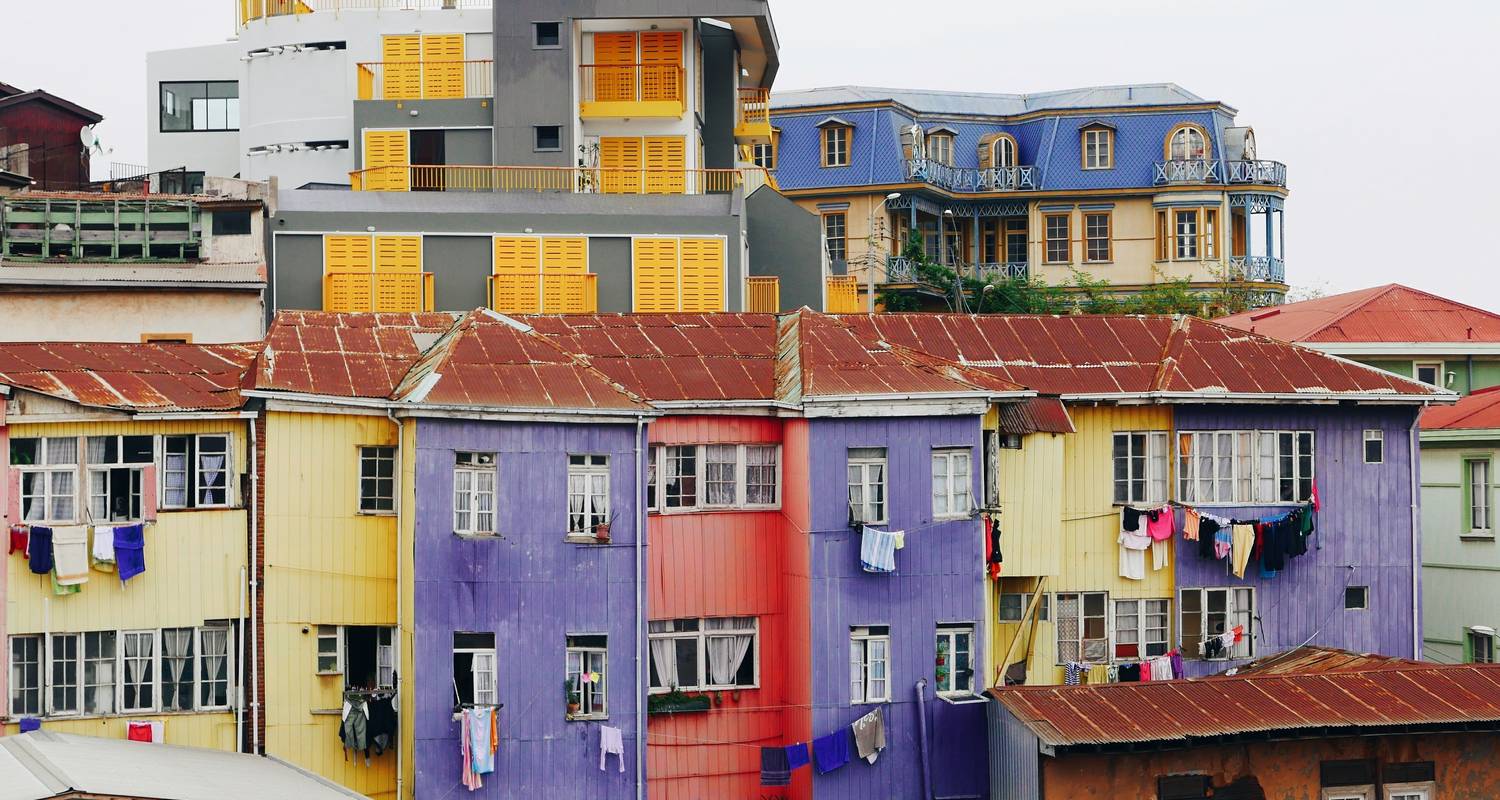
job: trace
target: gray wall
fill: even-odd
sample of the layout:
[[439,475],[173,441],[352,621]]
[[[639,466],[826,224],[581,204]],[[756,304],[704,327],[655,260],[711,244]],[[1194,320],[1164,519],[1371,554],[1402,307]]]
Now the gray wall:
[[633,263],[632,240],[626,237],[614,238],[596,238],[590,240],[590,271],[597,274],[599,311],[606,312],[628,313],[632,311],[633,283]]
[[491,129],[485,128],[469,130],[449,130],[445,132],[444,140],[445,152],[445,163],[451,165],[490,165],[493,142]]
[[746,199],[747,238],[749,245],[749,275],[754,276],[775,276],[779,277],[781,310],[792,310],[805,305],[815,310],[822,310],[821,241],[820,219],[768,186],[759,189]]
[[735,166],[736,144],[734,140],[734,129],[736,116],[735,71],[735,41],[733,31],[700,23],[698,27],[703,53],[704,102],[702,128],[705,169],[729,169]]
[[423,239],[423,262],[425,270],[436,273],[435,288],[435,307],[442,310],[468,310],[488,305],[488,278],[492,272],[493,241],[490,237],[430,236]]
[[[451,132],[445,141],[450,150],[454,145],[453,133],[482,136],[484,144],[482,153],[474,156],[474,160],[459,162],[449,157],[447,163],[490,164],[493,152],[492,135],[489,129],[494,122],[493,112],[488,101],[477,99],[441,99],[437,100],[371,101],[356,101],[353,105],[355,135],[350,142],[355,164],[362,164],[363,131],[370,128],[419,129],[476,128],[481,130]],[[410,116],[412,111],[418,111],[417,117]],[[478,151],[466,149],[465,154]]]

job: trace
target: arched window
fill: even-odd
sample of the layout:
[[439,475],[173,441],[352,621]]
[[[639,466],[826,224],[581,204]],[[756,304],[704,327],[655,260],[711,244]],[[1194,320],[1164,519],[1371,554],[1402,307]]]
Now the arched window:
[[954,161],[954,136],[949,133],[933,133],[928,136],[926,144],[927,150],[927,155],[930,160],[940,164],[951,166]]
[[991,163],[994,168],[1001,169],[1016,167],[1018,161],[1018,150],[1016,140],[1007,134],[1002,134],[991,143],[992,151]]
[[1203,129],[1197,125],[1185,124],[1174,129],[1167,142],[1167,156],[1170,161],[1182,161],[1203,160],[1207,158],[1207,137]]

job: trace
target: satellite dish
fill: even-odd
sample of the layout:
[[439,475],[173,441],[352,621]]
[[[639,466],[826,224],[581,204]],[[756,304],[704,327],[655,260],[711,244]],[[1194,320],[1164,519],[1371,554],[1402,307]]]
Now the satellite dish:
[[79,137],[82,144],[86,149],[94,146],[97,140],[96,135],[92,126],[87,126],[80,129]]

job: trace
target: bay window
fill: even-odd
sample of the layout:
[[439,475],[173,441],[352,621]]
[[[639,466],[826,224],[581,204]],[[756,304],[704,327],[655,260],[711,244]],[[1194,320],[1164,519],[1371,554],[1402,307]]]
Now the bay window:
[[722,444],[672,445],[653,449],[648,468],[648,507],[667,512],[736,509],[766,509],[779,507],[779,446],[773,445]]

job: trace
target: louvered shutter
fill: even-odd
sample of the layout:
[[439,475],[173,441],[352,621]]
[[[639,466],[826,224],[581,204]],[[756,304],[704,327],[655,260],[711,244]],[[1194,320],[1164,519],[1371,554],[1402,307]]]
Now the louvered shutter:
[[836,314],[847,313],[856,313],[860,311],[858,300],[858,288],[857,279],[851,276],[832,276],[827,279],[827,286],[826,313]]
[[682,194],[685,190],[686,138],[680,137],[646,137],[643,144],[646,173],[646,194]]
[[464,62],[464,34],[440,34],[422,36],[422,84],[423,96],[428,99],[444,99],[461,98],[465,97]]
[[594,99],[603,102],[632,102],[637,99],[636,82],[636,37],[634,33],[601,33],[593,34],[594,52]]
[[383,71],[382,84],[384,100],[420,99],[422,88],[422,37],[415,35],[383,36],[382,49]]
[[641,92],[641,101],[682,101],[683,97],[681,82],[683,55],[683,34],[679,31],[645,31],[640,34]]
[[673,312],[679,310],[678,285],[679,244],[676,239],[642,238],[634,241],[634,295],[633,310],[638,313]]
[[540,272],[540,241],[534,238],[522,237],[495,237],[494,242],[494,266],[492,308],[503,313],[529,314],[541,312]]
[[404,130],[366,130],[364,134],[364,162],[366,170],[374,170],[367,173],[365,188],[369,191],[409,191],[409,153],[408,132]]
[[423,310],[422,240],[421,236],[377,236],[374,245],[374,273],[373,310],[387,312],[418,312]]
[[600,137],[600,164],[602,171],[602,185],[605,193],[616,193],[639,194],[642,189],[641,169],[642,165],[642,140],[634,137]]
[[367,236],[324,236],[324,256],[325,290],[322,307],[325,311],[346,312],[366,312],[372,310],[372,266],[371,239]]
[[584,296],[585,275],[588,271],[587,251],[588,241],[585,237],[549,237],[542,242],[542,313],[582,313],[586,310]]
[[725,311],[724,287],[725,283],[725,248],[723,239],[686,239],[681,239],[681,311],[712,313]]

